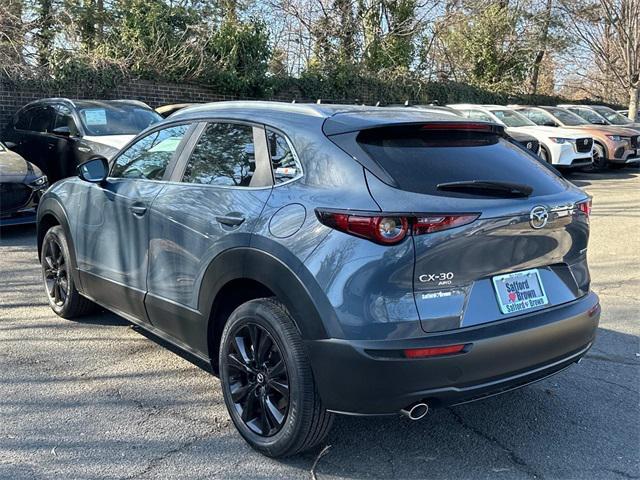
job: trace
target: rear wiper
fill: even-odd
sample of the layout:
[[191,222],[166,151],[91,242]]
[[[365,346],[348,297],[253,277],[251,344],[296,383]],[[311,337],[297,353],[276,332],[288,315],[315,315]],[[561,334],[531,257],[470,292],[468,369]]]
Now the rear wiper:
[[493,193],[502,196],[528,197],[533,192],[533,188],[527,185],[507,182],[493,181],[473,180],[471,181],[462,181],[442,183],[437,185],[437,190],[450,191],[467,191],[471,193],[490,195]]

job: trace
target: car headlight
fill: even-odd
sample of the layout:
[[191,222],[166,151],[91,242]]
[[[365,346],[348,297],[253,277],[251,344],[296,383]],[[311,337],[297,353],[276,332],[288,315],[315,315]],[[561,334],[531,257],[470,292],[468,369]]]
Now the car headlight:
[[608,138],[613,141],[617,141],[616,142],[624,140],[624,139],[622,136],[618,135],[607,135],[607,139]]
[[550,140],[554,142],[559,144],[572,143],[573,141],[572,139],[557,137],[550,137]]
[[46,175],[44,175],[31,182],[31,186],[32,186],[36,188],[40,188],[46,186],[48,182],[48,179]]

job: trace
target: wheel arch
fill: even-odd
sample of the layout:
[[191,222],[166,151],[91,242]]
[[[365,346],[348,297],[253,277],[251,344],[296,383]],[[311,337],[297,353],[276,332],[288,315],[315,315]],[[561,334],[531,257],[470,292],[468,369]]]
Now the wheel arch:
[[80,287],[79,277],[77,269],[76,253],[73,238],[67,216],[59,202],[53,198],[49,197],[40,202],[37,213],[37,225],[36,227],[37,237],[38,259],[40,260],[43,241],[47,231],[54,226],[59,225],[63,229],[67,243],[69,248],[70,260],[72,266],[71,273],[76,284]]
[[208,354],[213,367],[217,371],[217,358],[222,330],[229,316],[240,304],[256,298],[275,297],[287,307],[301,336],[305,340],[328,338],[337,334],[337,320],[331,306],[312,275],[298,259],[294,260],[298,265],[282,260],[270,252],[250,247],[225,250],[212,261],[205,272],[200,288],[198,309],[207,320],[207,330]]

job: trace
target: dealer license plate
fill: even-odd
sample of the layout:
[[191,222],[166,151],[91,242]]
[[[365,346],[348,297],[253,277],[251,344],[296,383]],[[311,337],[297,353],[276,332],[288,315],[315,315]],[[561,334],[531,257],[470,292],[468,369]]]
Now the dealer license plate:
[[522,312],[546,305],[549,303],[537,268],[525,271],[517,272],[493,277],[492,279],[500,309],[503,314]]

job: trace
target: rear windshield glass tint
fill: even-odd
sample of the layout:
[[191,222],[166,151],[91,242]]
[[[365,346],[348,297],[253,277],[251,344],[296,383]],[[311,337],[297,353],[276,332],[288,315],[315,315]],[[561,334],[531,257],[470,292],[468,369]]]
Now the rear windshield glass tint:
[[437,185],[442,183],[477,180],[505,182],[525,184],[533,188],[533,196],[546,195],[561,192],[565,188],[561,180],[554,171],[521,148],[494,133],[467,131],[430,131],[424,128],[402,126],[361,131],[356,140],[372,159],[388,172],[402,190],[427,194],[435,194],[443,196],[476,196],[472,194],[437,190]]

